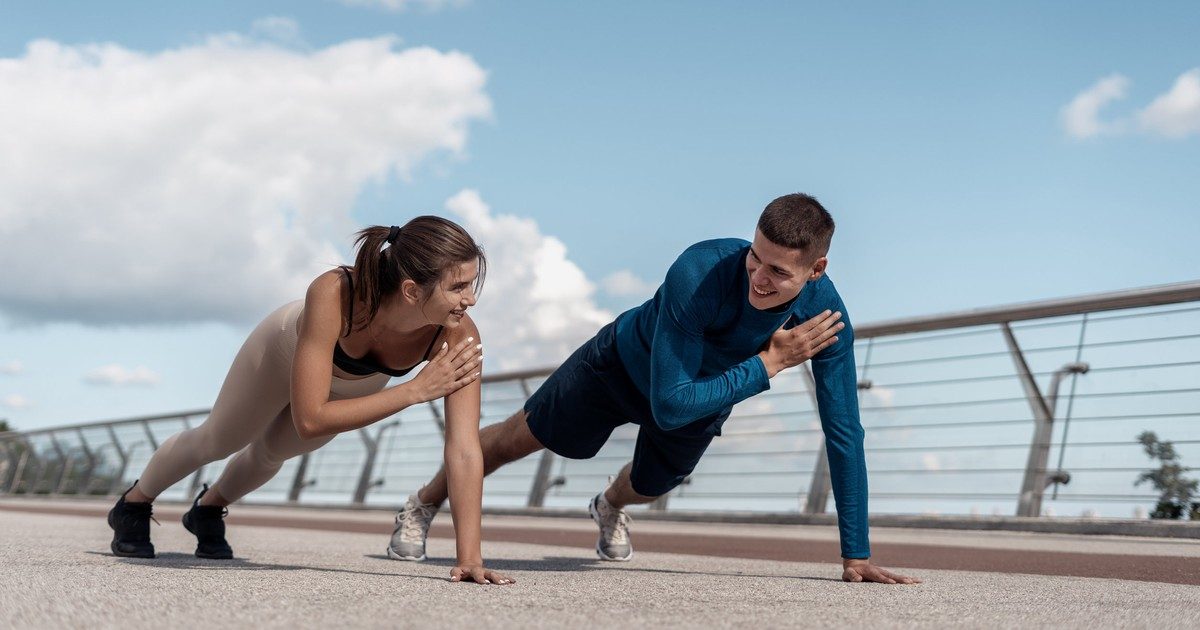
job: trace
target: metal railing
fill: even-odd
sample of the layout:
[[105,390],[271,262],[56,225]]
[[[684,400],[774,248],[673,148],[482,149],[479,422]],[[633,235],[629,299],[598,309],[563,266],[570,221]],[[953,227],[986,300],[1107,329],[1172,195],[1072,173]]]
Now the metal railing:
[[[873,513],[1012,513],[1031,516],[1084,512],[1125,517],[1153,507],[1158,495],[1132,485],[1139,472],[1152,468],[1135,436],[1146,429],[1175,444],[1184,464],[1200,462],[1200,283],[1193,282],[856,326],[856,344]],[[686,484],[651,505],[650,509],[797,511],[820,514],[829,508],[830,481],[810,374],[806,366],[777,375],[770,390],[739,405]],[[316,452],[290,460],[276,478],[249,496],[249,501],[372,504],[397,504],[440,466],[445,421],[439,401],[406,410],[374,426],[341,436]],[[205,419],[207,409],[0,434],[0,494],[113,495],[128,486],[162,440]],[[493,506],[579,506],[630,458],[637,426],[619,427],[597,456],[589,460],[566,460],[547,451],[501,469],[487,478],[484,501]],[[552,370],[544,369],[485,376],[483,380],[483,425],[501,421],[515,410]],[[213,462],[168,491],[169,498],[193,497],[201,482],[215,478],[220,465]]]

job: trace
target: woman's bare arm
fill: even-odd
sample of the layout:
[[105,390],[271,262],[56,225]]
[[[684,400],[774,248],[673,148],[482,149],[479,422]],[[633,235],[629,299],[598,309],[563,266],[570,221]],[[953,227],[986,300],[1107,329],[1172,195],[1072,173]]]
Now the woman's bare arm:
[[[444,450],[444,459],[453,521],[456,534],[457,562],[450,579],[457,581],[464,580],[485,583],[507,584],[515,581],[496,572],[484,568],[481,547],[481,509],[484,469],[479,433],[481,394],[481,383],[474,381],[445,397],[446,436]],[[450,342],[463,338],[479,339],[479,331],[468,315],[451,334]]]
[[435,399],[474,381],[478,376],[478,341],[462,339],[452,347],[446,343],[414,379],[371,395],[332,402],[329,398],[333,367],[332,360],[334,349],[343,327],[341,308],[341,280],[334,271],[318,277],[309,287],[291,375],[291,411],[298,434],[305,439],[344,432],[367,426],[412,405]]

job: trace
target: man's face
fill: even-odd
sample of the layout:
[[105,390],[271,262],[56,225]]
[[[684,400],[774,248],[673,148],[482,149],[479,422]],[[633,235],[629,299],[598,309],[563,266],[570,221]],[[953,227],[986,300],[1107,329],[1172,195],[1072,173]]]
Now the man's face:
[[795,298],[801,291],[807,281],[819,278],[823,274],[828,260],[823,256],[810,262],[804,250],[792,249],[773,243],[756,230],[755,237],[745,263],[750,283],[748,299],[753,308],[764,310],[779,306]]

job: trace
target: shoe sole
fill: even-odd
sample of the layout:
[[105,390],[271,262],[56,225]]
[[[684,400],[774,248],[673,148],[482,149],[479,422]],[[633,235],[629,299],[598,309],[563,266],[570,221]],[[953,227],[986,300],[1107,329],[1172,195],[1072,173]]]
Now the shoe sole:
[[115,528],[112,522],[112,511],[110,510],[106,520],[112,530],[114,530],[114,538],[110,545],[110,550],[115,556],[122,557],[148,559],[152,559],[156,557],[153,549],[149,553],[139,552],[125,552],[120,550],[117,546],[118,542],[115,537]]
[[424,554],[418,557],[412,556],[404,556],[397,553],[389,546],[386,552],[388,557],[394,560],[416,562],[421,562],[426,560],[427,556]]
[[[202,552],[198,547],[194,554],[198,558],[205,559],[224,560],[233,559],[232,551],[225,553],[210,554]],[[181,516],[181,521],[187,531],[191,534],[196,535],[192,528],[189,517],[190,511]]]
[[[603,552],[602,547],[602,535],[597,541],[595,548],[596,553],[601,560],[613,562],[627,562],[631,560],[633,556],[633,552],[632,547],[628,556],[622,557],[616,557],[610,556]],[[600,527],[600,518],[595,506],[595,499],[589,503],[589,515],[596,524]]]
[[152,552],[148,554],[136,552],[122,552],[117,546],[117,541],[114,540],[110,545],[110,549],[115,556],[131,558],[152,559],[156,557],[154,553]]
[[226,560],[233,559],[232,553],[224,554],[209,554],[203,553],[197,550],[194,555],[198,558],[205,559]]

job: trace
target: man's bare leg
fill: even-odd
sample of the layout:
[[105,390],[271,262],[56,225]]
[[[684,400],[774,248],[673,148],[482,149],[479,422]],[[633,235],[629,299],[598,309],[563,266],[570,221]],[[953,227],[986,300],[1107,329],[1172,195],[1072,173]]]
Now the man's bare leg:
[[[530,431],[526,419],[526,414],[523,408],[504,421],[481,429],[479,435],[484,464],[484,472],[485,476],[506,464],[545,448]],[[418,498],[424,504],[440,505],[448,498],[448,486],[444,464],[433,479],[416,493]]]
[[642,495],[633,490],[630,479],[632,466],[632,462],[624,466],[606,490],[589,504],[589,512],[601,530],[596,546],[596,552],[601,559],[611,561],[627,561],[632,558],[633,550],[628,531],[628,517],[623,510],[627,505],[648,503],[654,501],[656,497]]
[[658,498],[639,494],[633,490],[630,480],[632,461],[624,466],[605,492],[605,499],[610,505],[619,510],[628,505],[650,503]]

